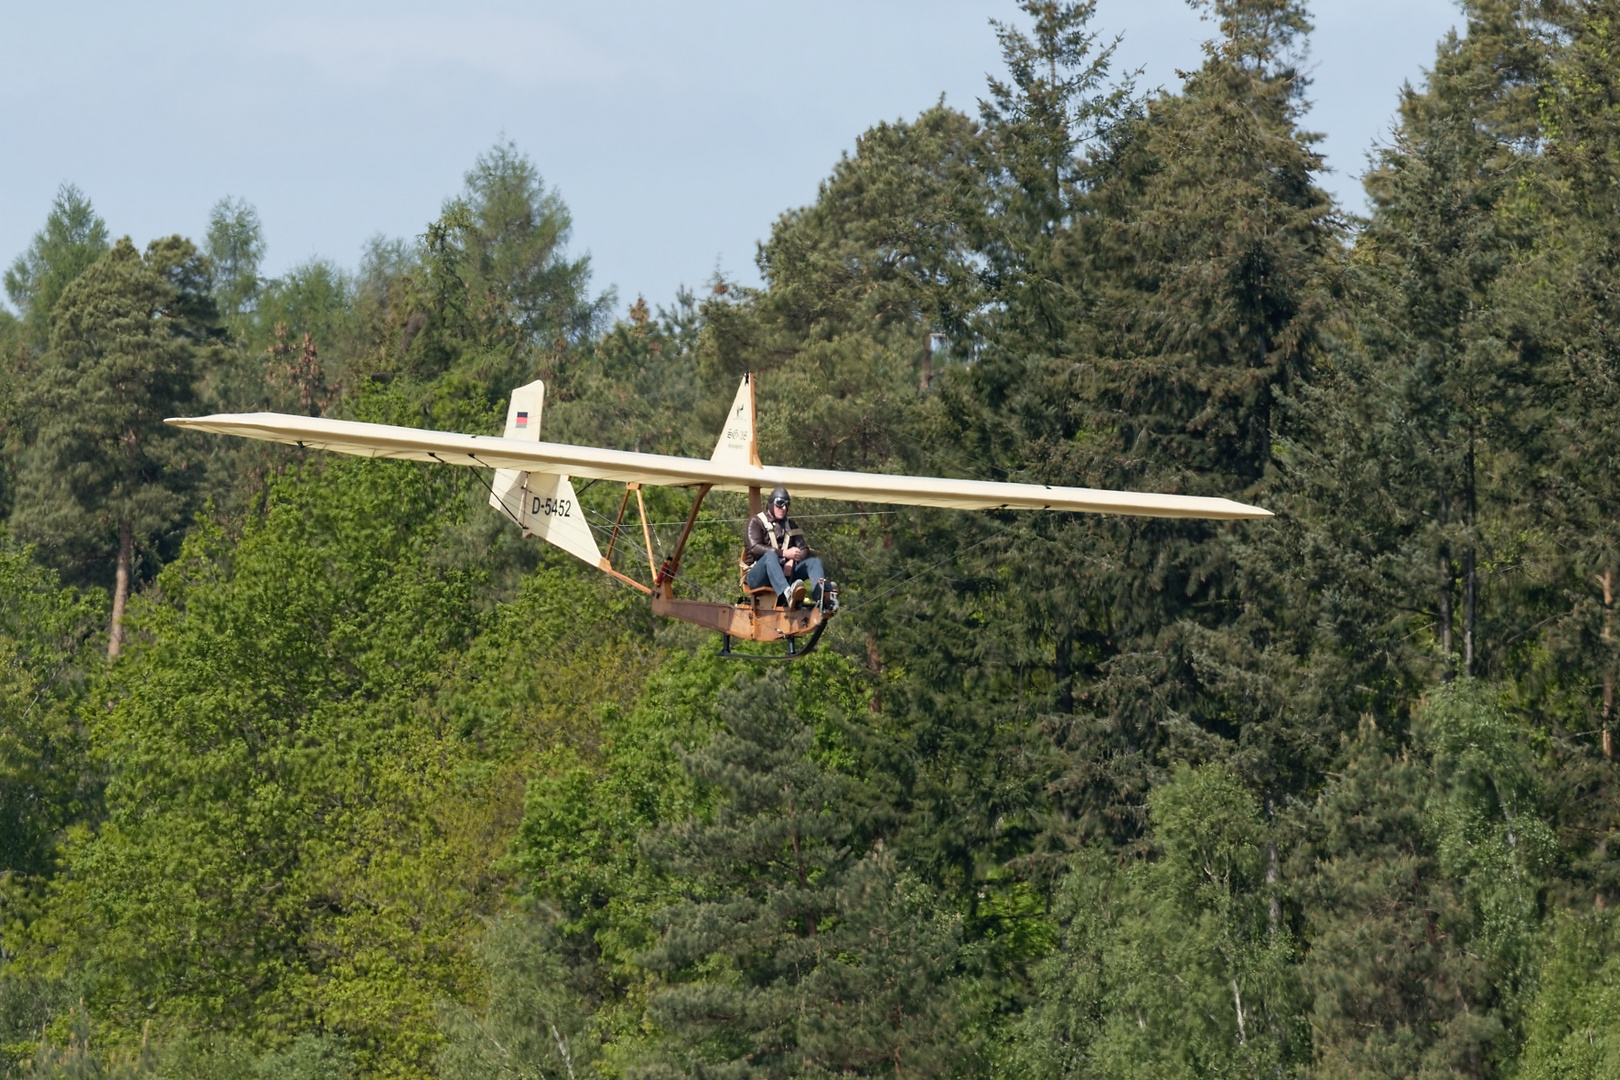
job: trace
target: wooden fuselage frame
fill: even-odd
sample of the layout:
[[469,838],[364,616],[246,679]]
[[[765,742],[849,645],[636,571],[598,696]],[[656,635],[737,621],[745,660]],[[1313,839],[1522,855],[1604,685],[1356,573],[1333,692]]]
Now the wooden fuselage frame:
[[[721,633],[729,639],[767,643],[781,642],[820,630],[835,612],[821,605],[790,609],[779,607],[776,593],[769,587],[749,591],[740,603],[727,604],[674,597],[672,587],[687,543],[710,485],[701,484],[675,550],[660,565],[654,565],[651,536],[639,483],[628,483],[600,568],[650,595],[652,612],[658,616],[679,620]],[[635,497],[648,554],[648,563],[653,583],[650,588],[611,568],[610,561],[622,529],[632,493]],[[757,487],[748,492],[750,517],[760,512],[762,495]]]

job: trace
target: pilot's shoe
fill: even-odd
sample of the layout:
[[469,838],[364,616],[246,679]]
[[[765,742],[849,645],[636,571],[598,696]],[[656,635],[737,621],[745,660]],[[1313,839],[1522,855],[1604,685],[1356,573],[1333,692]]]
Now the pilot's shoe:
[[788,598],[788,610],[796,610],[804,605],[807,590],[805,581],[795,581],[790,587]]

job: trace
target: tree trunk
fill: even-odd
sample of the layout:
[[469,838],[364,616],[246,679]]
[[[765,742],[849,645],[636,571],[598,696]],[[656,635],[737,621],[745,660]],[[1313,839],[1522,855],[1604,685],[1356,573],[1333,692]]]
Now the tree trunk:
[[1603,651],[1601,745],[1604,758],[1613,760],[1612,718],[1614,702],[1614,679],[1613,664],[1609,646],[1612,634],[1613,610],[1613,570],[1606,570],[1600,579],[1603,591],[1604,617],[1602,637],[1605,647]]
[[1464,551],[1463,642],[1463,673],[1468,676],[1474,675],[1475,639],[1475,631],[1477,604],[1477,579],[1475,550],[1471,547]]
[[[1447,662],[1443,677],[1448,681],[1453,677],[1454,669],[1452,662],[1453,649],[1452,628],[1453,613],[1452,604],[1452,591],[1454,587],[1454,572],[1449,555],[1449,546],[1444,542],[1443,533],[1439,556],[1439,583],[1438,626],[1441,651]],[[1444,489],[1439,492],[1438,513],[1438,522],[1443,531],[1447,524],[1449,504]]]
[[1057,685],[1056,707],[1058,712],[1067,715],[1072,715],[1074,711],[1074,702],[1072,654],[1075,646],[1075,636],[1072,632],[1066,631],[1057,636],[1054,670],[1054,680]]
[[1474,673],[1477,603],[1477,566],[1476,553],[1473,543],[1473,532],[1476,522],[1475,455],[1472,431],[1465,460],[1466,477],[1465,484],[1464,524],[1469,531],[1469,544],[1464,554],[1463,673],[1471,677]]
[[123,632],[122,624],[128,597],[133,553],[133,524],[127,520],[120,523],[119,542],[116,569],[109,641],[107,653],[109,660],[117,659],[121,651]]
[[[1274,838],[1268,838],[1266,849],[1267,865],[1265,879],[1268,892],[1268,935],[1274,938],[1280,926],[1282,912],[1278,887],[1280,876],[1280,863],[1277,843]],[[1274,800],[1268,798],[1266,803],[1268,827],[1274,827],[1275,811]]]
[[[868,667],[875,675],[882,675],[883,667],[880,654],[874,632],[869,628],[866,633],[866,647]],[[879,683],[875,682],[869,704],[869,712],[879,714],[883,711]]]
[[1438,616],[1440,644],[1441,651],[1446,661],[1444,678],[1448,681],[1453,677],[1454,670],[1453,657],[1453,626],[1452,591],[1454,583],[1454,573],[1449,557],[1449,553],[1443,549],[1441,553],[1439,563],[1440,583]]

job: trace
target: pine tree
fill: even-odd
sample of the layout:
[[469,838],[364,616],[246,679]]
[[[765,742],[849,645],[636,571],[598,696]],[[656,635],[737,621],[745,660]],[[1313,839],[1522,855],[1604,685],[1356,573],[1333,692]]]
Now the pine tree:
[[667,869],[689,883],[689,897],[663,915],[661,941],[641,962],[667,982],[648,1004],[651,1018],[665,1034],[659,1060],[643,1071],[648,1077],[947,1076],[963,1073],[969,1062],[953,1021],[956,1007],[950,973],[957,960],[957,929],[926,888],[908,880],[862,819],[869,797],[855,781],[818,760],[815,731],[781,677],[746,682],[725,701],[726,730],[685,762],[690,773],[719,796],[711,820],[694,819],[656,834],[649,848]]
[[[1096,279],[1100,297],[1084,332],[1091,342],[1068,366],[1052,368],[1043,393],[1064,420],[1041,446],[1052,465],[1097,486],[1248,497],[1264,504],[1278,479],[1274,450],[1290,431],[1284,401],[1312,378],[1337,275],[1339,216],[1315,178],[1323,163],[1302,123],[1307,81],[1301,69],[1309,24],[1302,5],[1286,0],[1237,0],[1209,6],[1221,32],[1179,93],[1148,101],[1142,118],[1122,124],[1105,145],[1089,195],[1092,214],[1079,220],[1067,256]],[[1107,570],[1087,572],[1086,616],[1069,633],[1076,654],[1067,667],[1096,673],[1076,691],[1076,793],[1093,783],[1097,762],[1121,750],[1138,771],[1162,768],[1165,756],[1229,756],[1274,802],[1320,767],[1317,735],[1301,730],[1286,680],[1273,675],[1269,647],[1289,656],[1287,606],[1273,602],[1274,575],[1247,575],[1244,563],[1275,543],[1271,526],[1103,519],[1084,523],[1084,545]],[[1095,779],[1140,791],[1151,772],[1115,770]],[[1101,737],[1093,717],[1117,733]]]
[[213,312],[200,256],[189,242],[177,237],[152,242],[144,257],[124,238],[63,291],[52,321],[51,346],[29,398],[41,421],[24,463],[13,522],[21,536],[40,545],[43,557],[81,579],[105,581],[103,567],[111,556],[112,605],[107,654],[115,658],[121,650],[123,615],[135,577],[137,551],[167,540],[188,512],[187,492],[201,464],[201,450],[162,421],[181,412],[191,397],[198,368],[210,355]]
[[64,184],[56,195],[44,228],[35,235],[28,250],[17,258],[5,274],[6,292],[21,314],[27,340],[32,348],[42,352],[49,344],[53,307],[69,284],[108,250],[108,228],[83,192],[72,184]]
[[[1446,673],[1483,674],[1486,651],[1480,638],[1481,564],[1494,556],[1482,546],[1495,531],[1491,475],[1512,476],[1513,423],[1532,425],[1529,345],[1498,312],[1491,290],[1526,242],[1524,221],[1511,207],[1530,163],[1522,148],[1536,135],[1536,89],[1547,55],[1533,28],[1534,13],[1516,0],[1489,0],[1468,6],[1468,37],[1444,42],[1426,88],[1403,94],[1400,128],[1365,182],[1376,208],[1357,240],[1354,264],[1365,289],[1358,336],[1373,357],[1373,386],[1357,389],[1372,398],[1368,425],[1379,454],[1399,465],[1385,475],[1400,491],[1412,585],[1432,599],[1408,598],[1430,613],[1434,646]],[[1505,490],[1499,498],[1510,503],[1517,493]]]
[[1556,845],[1538,812],[1536,785],[1524,767],[1524,746],[1487,686],[1461,679],[1431,695],[1412,743],[1401,748],[1369,723],[1349,745],[1346,766],[1312,807],[1295,877],[1302,882],[1310,947],[1302,973],[1313,1000],[1314,1047],[1319,1071],[1324,1077],[1491,1075],[1511,1056],[1531,974],[1538,917],[1537,893]]
[[1567,8],[1569,40],[1546,72],[1540,101],[1546,146],[1533,171],[1536,249],[1503,275],[1497,303],[1537,348],[1537,410],[1526,430],[1526,458],[1534,464],[1535,517],[1555,535],[1545,571],[1567,605],[1542,637],[1562,674],[1541,681],[1550,708],[1583,750],[1567,759],[1567,768],[1600,785],[1614,782],[1615,669],[1620,641],[1615,638],[1614,617],[1620,583],[1620,534],[1615,533],[1614,510],[1620,490],[1602,461],[1620,449],[1620,371],[1615,370],[1615,257],[1620,251],[1615,181],[1620,180],[1620,108],[1614,107],[1620,84],[1613,62],[1620,7],[1597,1]]
[[475,309],[493,304],[510,306],[512,318],[536,345],[554,350],[590,336],[612,304],[611,295],[593,299],[587,294],[590,275],[589,257],[568,258],[565,248],[572,231],[572,217],[557,191],[547,189],[532,162],[512,142],[495,146],[480,156],[465,177],[464,194],[447,202],[441,218],[452,223],[453,239],[463,257],[460,267]]
[[[1222,32],[1180,91],[1134,103],[1102,92],[1082,27],[1088,8],[1037,6],[1037,38],[1007,45],[1016,88],[986,121],[991,145],[1017,154],[999,173],[1009,190],[997,224],[1024,239],[997,243],[1013,267],[996,277],[1007,310],[973,369],[943,385],[930,442],[978,459],[991,474],[1039,482],[1245,497],[1264,503],[1275,477],[1274,448],[1287,433],[1283,400],[1311,378],[1337,272],[1339,221],[1331,201],[1313,178],[1323,165],[1301,123],[1306,83],[1298,65],[1308,25],[1301,4],[1253,1],[1213,5]],[[1303,729],[1261,654],[1288,614],[1268,605],[1235,555],[1270,527],[1053,514],[984,525],[962,546],[983,548],[952,570],[955,595],[930,595],[930,621],[915,620],[908,652],[957,652],[937,665],[911,660],[909,670],[987,687],[1037,713],[1061,759],[1048,823],[1055,834],[1128,840],[1143,828],[1142,796],[1173,757],[1240,755],[1244,771],[1278,791],[1303,784],[1322,763],[1319,737]],[[1016,630],[956,641],[935,620],[957,610]],[[950,551],[961,524],[899,540],[908,556]]]
[[1089,283],[1065,264],[1064,238],[1085,212],[1083,200],[1093,178],[1087,175],[1088,146],[1136,110],[1129,83],[1107,86],[1116,41],[1104,44],[1090,27],[1097,3],[1026,0],[1018,6],[1033,23],[1027,32],[1013,24],[993,21],[1009,80],[990,79],[988,100],[980,101],[991,202],[990,212],[981,219],[977,246],[986,260],[986,277],[999,309],[992,317],[997,334],[1014,353],[1025,348],[1040,356],[1059,356],[1087,304]]
[[913,121],[880,124],[859,136],[854,155],[842,159],[822,184],[815,204],[781,216],[757,259],[768,284],[755,305],[764,341],[749,361],[762,378],[765,453],[769,459],[820,468],[882,469],[889,461],[916,459],[907,424],[941,365],[974,356],[974,321],[984,303],[971,241],[979,230],[987,194],[978,127],[962,114],[938,104]]

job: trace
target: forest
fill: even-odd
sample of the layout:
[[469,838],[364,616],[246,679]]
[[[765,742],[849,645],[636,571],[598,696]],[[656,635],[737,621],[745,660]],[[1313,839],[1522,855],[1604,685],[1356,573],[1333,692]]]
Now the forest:
[[[1614,759],[1620,630],[1620,0],[1467,0],[1420,85],[1389,89],[1397,118],[1367,163],[1365,216],[1332,201],[1311,129],[1305,0],[1200,0],[1212,41],[1174,88],[1146,90],[1116,64],[1093,2],[1025,0],[990,16],[1005,62],[971,112],[946,106],[871,127],[758,246],[759,287],[720,277],[652,304],[595,291],[563,197],[518,145],[491,146],[416,238],[373,240],[354,269],[317,259],[268,278],[258,213],[240,198],[216,203],[205,236],[133,244],[69,183],[5,275],[0,351],[0,1074],[20,1078],[336,1080],[871,1077],[1084,1080],[1620,1077],[1620,765]],[[652,618],[641,595],[502,524],[478,471],[329,455],[174,430],[162,417],[260,409],[497,434],[513,386],[546,381],[545,439],[707,458],[740,373],[757,372],[763,459],[787,465],[1224,496],[1275,510],[1263,523],[912,509],[803,500],[794,510],[842,586],[844,608],[816,652],[789,665],[726,661],[713,635]],[[745,501],[717,494],[703,506],[683,588],[734,592]],[[691,494],[648,489],[655,550],[674,543]],[[618,490],[581,485],[584,508],[610,523]]]

